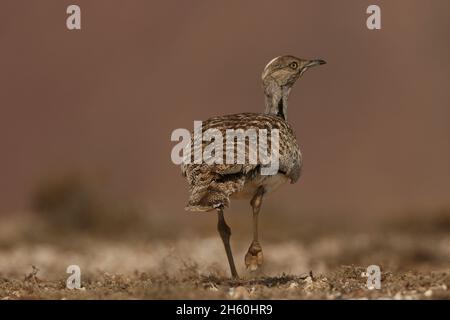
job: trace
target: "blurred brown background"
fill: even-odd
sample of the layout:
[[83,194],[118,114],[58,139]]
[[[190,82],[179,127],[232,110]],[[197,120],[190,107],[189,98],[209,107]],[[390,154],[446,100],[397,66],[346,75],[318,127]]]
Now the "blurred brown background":
[[[6,1],[0,4],[0,215],[17,214],[29,211],[33,194],[43,180],[73,174],[100,181],[101,189],[114,199],[136,202],[145,207],[149,215],[163,219],[174,218],[185,225],[192,217],[183,211],[187,198],[187,186],[178,169],[170,160],[172,130],[182,127],[192,129],[193,121],[228,113],[263,111],[263,98],[259,76],[266,63],[276,55],[291,54],[301,57],[326,59],[329,64],[308,72],[297,84],[290,97],[289,121],[295,129],[304,154],[304,175],[298,184],[284,187],[265,202],[267,210],[299,215],[379,216],[412,210],[422,212],[444,208],[450,204],[450,110],[449,106],[450,54],[450,2],[445,0],[421,1],[326,1],[322,0],[294,1],[122,1],[116,0],[78,1]],[[82,11],[82,31],[68,31],[65,25],[67,5],[79,4]],[[382,8],[382,31],[369,31],[366,27],[366,7],[376,3]],[[234,202],[230,213],[251,215],[248,205]]]

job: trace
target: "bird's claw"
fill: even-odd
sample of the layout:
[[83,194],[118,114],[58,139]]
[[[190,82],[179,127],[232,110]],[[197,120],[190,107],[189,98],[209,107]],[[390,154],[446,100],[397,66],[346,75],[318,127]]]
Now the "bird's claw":
[[247,253],[245,256],[245,264],[247,269],[251,271],[256,271],[263,263],[263,255],[261,246],[258,241],[253,241],[249,248]]

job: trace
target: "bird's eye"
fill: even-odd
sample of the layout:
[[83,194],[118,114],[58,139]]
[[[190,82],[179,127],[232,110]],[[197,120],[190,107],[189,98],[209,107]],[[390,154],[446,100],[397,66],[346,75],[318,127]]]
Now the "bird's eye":
[[297,69],[298,65],[297,62],[292,62],[288,65],[293,69]]

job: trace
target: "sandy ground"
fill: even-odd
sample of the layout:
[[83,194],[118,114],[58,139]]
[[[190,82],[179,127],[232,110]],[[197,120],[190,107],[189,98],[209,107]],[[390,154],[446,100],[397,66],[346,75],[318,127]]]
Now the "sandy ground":
[[[220,238],[213,231],[166,238],[147,238],[137,237],[113,239],[76,235],[37,237],[27,235],[28,228],[14,229],[13,222],[0,226],[0,299],[344,299],[349,298],[364,299],[368,298],[393,299],[450,299],[450,236],[447,219],[431,223],[427,220],[414,223],[392,224],[388,227],[362,231],[347,229],[332,230],[286,231],[285,237],[266,235],[262,242],[265,259],[264,268],[256,273],[247,272],[244,267],[244,256],[249,244],[250,234],[232,236],[232,244],[241,280],[230,280],[227,262]],[[369,290],[366,285],[366,278],[362,276],[368,266],[373,264],[381,266],[381,290]],[[81,290],[70,290],[65,288],[67,266],[76,264],[81,268]]]

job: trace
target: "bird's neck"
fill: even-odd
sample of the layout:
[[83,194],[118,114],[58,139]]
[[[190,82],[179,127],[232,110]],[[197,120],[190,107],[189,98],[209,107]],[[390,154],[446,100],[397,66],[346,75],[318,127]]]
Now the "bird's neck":
[[265,87],[265,103],[266,107],[265,112],[267,114],[272,114],[280,117],[287,121],[288,98],[290,92],[290,88],[286,87],[276,86],[270,87]]

